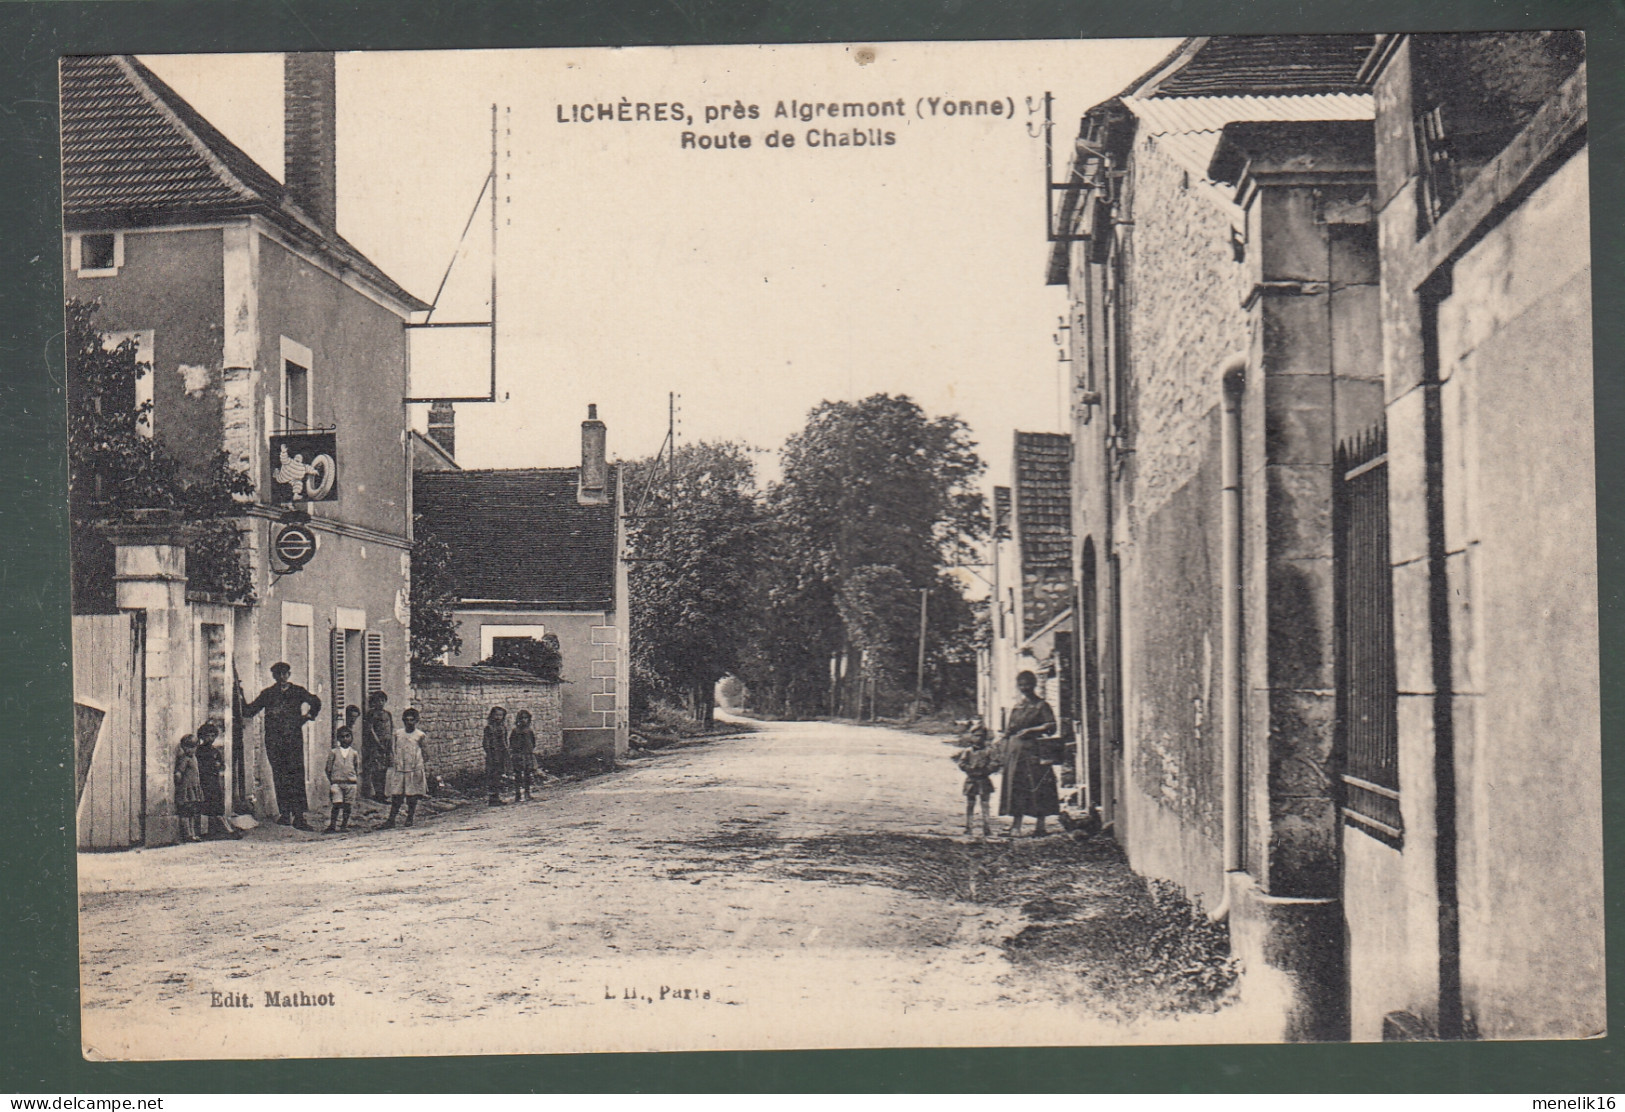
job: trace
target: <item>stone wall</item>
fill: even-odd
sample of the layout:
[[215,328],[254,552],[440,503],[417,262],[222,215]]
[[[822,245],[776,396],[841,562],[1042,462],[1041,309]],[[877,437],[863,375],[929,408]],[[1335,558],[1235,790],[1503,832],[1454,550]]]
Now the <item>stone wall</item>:
[[1222,899],[1218,694],[1220,677],[1219,452],[1220,372],[1229,356],[1248,347],[1250,328],[1242,303],[1249,284],[1248,268],[1232,253],[1232,217],[1217,200],[1213,190],[1157,148],[1156,137],[1141,136],[1132,154],[1133,251],[1125,269],[1130,337],[1127,423],[1132,449],[1116,496],[1125,648],[1123,682],[1126,847],[1137,871],[1174,881],[1208,907]]
[[1240,307],[1251,285],[1248,270],[1233,257],[1232,232],[1241,216],[1228,214],[1213,197],[1213,190],[1157,148],[1156,136],[1141,136],[1133,152],[1131,253],[1125,268],[1125,286],[1130,298],[1128,358],[1131,369],[1129,433],[1134,451],[1121,505],[1129,508],[1132,523],[1154,513],[1193,478],[1210,452],[1208,416],[1221,402],[1220,370],[1227,356],[1249,346],[1248,318]]
[[493,705],[507,708],[510,727],[519,710],[530,710],[537,739],[536,755],[539,760],[563,753],[560,683],[544,681],[520,669],[485,666],[460,667],[437,665],[417,666],[413,669],[413,705],[420,713],[419,728],[427,734],[427,753],[430,771],[440,777],[484,769],[483,728]]

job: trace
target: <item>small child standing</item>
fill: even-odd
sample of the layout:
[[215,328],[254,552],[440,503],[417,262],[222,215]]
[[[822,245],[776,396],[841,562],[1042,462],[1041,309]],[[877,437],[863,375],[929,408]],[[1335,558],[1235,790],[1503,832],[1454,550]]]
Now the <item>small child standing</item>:
[[531,791],[535,766],[535,750],[536,740],[532,725],[532,716],[528,710],[520,710],[516,715],[514,727],[509,737],[509,746],[515,780],[516,796],[515,803],[532,799]]
[[196,750],[197,744],[193,735],[188,734],[181,739],[177,753],[174,774],[176,789],[176,809],[179,820],[181,841],[197,842],[202,840],[198,827],[203,801]]
[[500,794],[509,756],[506,722],[506,708],[494,705],[490,710],[484,730],[483,744],[485,755],[488,790],[488,805],[493,806],[505,804]]
[[392,742],[390,764],[385,775],[385,791],[391,802],[390,814],[380,829],[393,829],[404,799],[407,804],[406,827],[413,826],[418,800],[427,793],[427,781],[425,751],[426,734],[416,728],[420,716],[415,708],[408,708],[401,715],[402,728],[396,731]]
[[337,746],[330,750],[326,763],[326,775],[330,783],[331,814],[329,823],[323,833],[331,834],[347,830],[358,794],[359,754],[353,747],[353,729],[348,725],[339,727],[337,734]]
[[198,819],[199,833],[206,837],[220,836],[236,839],[242,838],[241,832],[226,821],[225,778],[225,755],[215,744],[221,730],[213,721],[207,721],[196,729],[197,747],[195,753],[202,796]]
[[979,800],[984,837],[992,835],[988,803],[993,792],[992,775],[995,765],[995,755],[988,743],[988,733],[985,727],[978,725],[969,736],[970,745],[953,756],[953,760],[966,777],[962,792],[965,798],[965,834],[972,835],[974,814]]

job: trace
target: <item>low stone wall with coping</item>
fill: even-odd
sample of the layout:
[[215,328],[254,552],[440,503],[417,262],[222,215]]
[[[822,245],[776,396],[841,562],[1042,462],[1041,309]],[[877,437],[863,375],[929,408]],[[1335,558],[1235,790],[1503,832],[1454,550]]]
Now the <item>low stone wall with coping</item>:
[[484,770],[483,730],[491,707],[501,706],[507,709],[510,729],[520,709],[530,711],[537,741],[536,756],[540,760],[563,753],[560,683],[543,680],[521,669],[480,665],[465,667],[441,665],[418,665],[413,667],[413,705],[420,713],[419,727],[427,736],[426,748],[430,772],[441,777]]

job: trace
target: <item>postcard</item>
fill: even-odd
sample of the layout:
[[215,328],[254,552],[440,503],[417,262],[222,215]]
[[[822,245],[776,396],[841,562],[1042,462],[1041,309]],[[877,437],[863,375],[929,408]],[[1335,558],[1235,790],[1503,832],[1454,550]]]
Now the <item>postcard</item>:
[[1579,31],[62,58],[60,66],[82,1039],[91,1060],[1172,1043],[1591,1038],[1605,1033],[1597,579],[1585,42]]

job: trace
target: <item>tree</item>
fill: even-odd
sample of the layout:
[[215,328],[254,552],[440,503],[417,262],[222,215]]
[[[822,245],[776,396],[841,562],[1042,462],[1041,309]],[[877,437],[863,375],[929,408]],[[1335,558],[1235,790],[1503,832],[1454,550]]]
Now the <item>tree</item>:
[[452,557],[449,545],[428,528],[422,515],[414,515],[414,538],[411,552],[410,603],[410,636],[411,658],[414,663],[432,663],[449,653],[458,653],[462,645],[455,613],[460,600],[451,568]]
[[255,595],[237,518],[255,491],[248,476],[232,467],[223,449],[203,460],[181,460],[152,431],[152,401],[137,403],[137,383],[152,372],[150,364],[140,362],[136,345],[130,338],[113,345],[95,323],[97,305],[70,299],[66,307],[65,355],[68,374],[69,480],[74,608],[81,612],[113,609],[112,546],[104,532],[106,525],[129,522],[157,510],[193,527],[187,550],[188,588],[239,603],[251,603]]
[[752,622],[748,585],[760,554],[761,510],[756,497],[754,466],[748,446],[730,443],[698,443],[681,448],[669,459],[658,457],[631,465],[627,485],[633,508],[629,540],[633,561],[630,572],[632,665],[635,678],[658,695],[684,700],[697,722],[712,723],[715,684],[737,668],[741,643]]
[[[851,710],[859,679],[885,677],[894,692],[912,686],[900,682],[917,647],[919,590],[931,589],[939,613],[955,616],[950,626],[957,628],[965,603],[957,585],[941,575],[942,569],[971,555],[988,526],[984,499],[974,485],[984,469],[964,421],[954,416],[931,418],[909,397],[878,394],[856,402],[824,402],[811,412],[806,427],[787,441],[782,453],[783,480],[767,493],[766,508],[772,522],[774,558],[764,562],[757,593],[768,630],[754,638],[746,680],[755,689],[765,681],[787,715]],[[946,687],[954,673],[942,667],[943,639],[928,637],[928,659],[942,698],[959,693]]]
[[[897,568],[883,565],[869,565],[854,570],[840,585],[836,604],[848,641],[857,652],[860,678],[869,685],[871,707],[883,690],[889,697],[906,683],[912,656],[912,643],[917,637],[917,616],[918,596]],[[860,687],[858,713],[862,714],[863,695]]]

